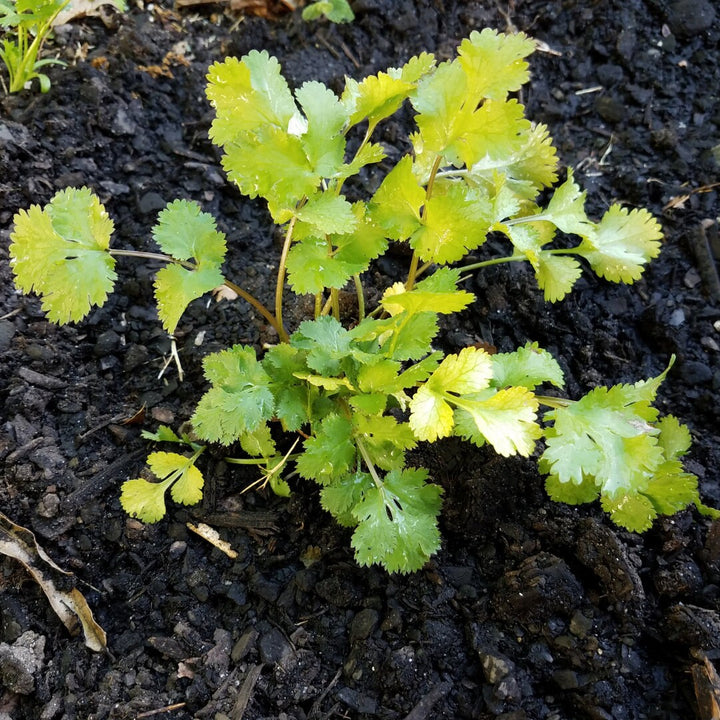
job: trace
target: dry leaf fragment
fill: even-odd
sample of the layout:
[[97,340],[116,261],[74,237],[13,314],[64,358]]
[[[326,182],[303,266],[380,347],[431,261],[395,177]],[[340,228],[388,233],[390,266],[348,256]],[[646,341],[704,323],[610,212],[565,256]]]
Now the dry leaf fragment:
[[118,8],[118,3],[113,0],[73,0],[56,18],[53,23],[54,26],[61,26],[77,18],[91,16],[97,16],[104,20],[107,12],[107,8],[103,6],[112,5]]
[[227,555],[231,559],[237,559],[237,552],[232,549],[229,543],[221,539],[218,532],[214,529],[203,523],[200,523],[196,526],[191,523],[187,523],[187,527]]
[[106,648],[106,635],[103,629],[97,624],[83,595],[75,587],[68,591],[58,589],[55,578],[62,580],[62,584],[67,584],[66,577],[72,577],[71,573],[64,571],[56,565],[38,544],[33,533],[29,530],[14,523],[0,512],[0,553],[16,559],[24,566],[40,586],[47,597],[53,609],[71,634],[76,635],[81,624],[86,646],[92,650],[99,652]]

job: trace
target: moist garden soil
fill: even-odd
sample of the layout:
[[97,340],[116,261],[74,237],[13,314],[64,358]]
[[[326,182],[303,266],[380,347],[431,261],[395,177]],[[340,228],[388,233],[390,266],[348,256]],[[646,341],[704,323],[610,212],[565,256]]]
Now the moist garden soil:
[[[0,490],[2,513],[31,531],[86,598],[108,638],[107,652],[93,652],[66,631],[35,582],[14,559],[0,560],[0,717],[18,720],[166,718],[176,720],[505,718],[571,720],[710,719],[720,647],[720,527],[690,510],[660,520],[643,536],[619,530],[596,505],[577,508],[551,503],[533,460],[502,457],[451,439],[414,454],[444,489],[443,548],[422,571],[405,577],[355,565],[348,536],[319,506],[317,487],[295,479],[290,500],[241,490],[257,477],[211,453],[202,463],[207,482],[203,504],[189,509],[171,504],[165,521],[147,526],[124,515],[118,500],[121,482],[141,474],[149,446],[139,433],[186,422],[203,390],[201,358],[237,342],[259,346],[274,339],[264,321],[242,301],[195,301],[183,317],[176,338],[186,378],[181,382],[153,308],[151,267],[122,260],[117,294],[81,324],[59,328],[46,321],[36,299],[15,292],[7,259],[13,214],[69,185],[93,187],[115,222],[114,246],[152,250],[149,235],[158,211],[174,198],[190,198],[214,215],[229,239],[228,275],[270,303],[278,239],[262,203],[244,198],[226,181],[207,132],[213,115],[204,97],[205,74],[210,63],[257,48],[277,55],[292,86],[317,78],[339,92],[346,74],[359,79],[427,50],[446,60],[473,29],[524,30],[542,43],[531,60],[533,81],[521,94],[531,119],[548,123],[564,165],[573,166],[595,218],[613,202],[650,209],[664,223],[663,253],[634,286],[615,286],[586,275],[562,304],[545,304],[529,270],[516,263],[487,269],[466,281],[478,301],[444,327],[438,342],[449,352],[480,341],[505,352],[534,339],[560,359],[571,398],[595,387],[656,376],[677,356],[657,404],[689,425],[694,443],[686,463],[708,504],[719,506],[720,305],[712,248],[718,204],[720,17],[707,0],[444,2],[429,0],[355,0],[356,21],[349,25],[305,24],[296,13],[269,18],[233,16],[218,5],[177,10],[162,2],[105,19],[87,18],[58,29],[52,47],[70,66],[52,69],[49,94],[27,91],[0,104]],[[388,160],[349,190],[366,196],[406,148],[411,116],[401,113],[383,126]],[[376,263],[367,280],[376,290],[404,276],[408,258],[399,252]],[[212,525],[238,554],[234,560],[189,530],[187,522]],[[287,324],[296,328],[304,305],[299,301]],[[502,248],[493,237],[477,256]]]

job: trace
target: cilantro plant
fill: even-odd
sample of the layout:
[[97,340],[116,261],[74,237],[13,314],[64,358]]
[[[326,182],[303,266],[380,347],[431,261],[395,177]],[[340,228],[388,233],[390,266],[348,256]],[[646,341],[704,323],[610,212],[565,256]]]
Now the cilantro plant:
[[38,69],[51,64],[66,65],[63,61],[51,58],[38,60],[39,53],[52,28],[52,23],[60,12],[69,4],[71,0],[0,0],[0,27],[15,34],[15,41],[5,36],[0,51],[0,57],[8,70],[9,84],[6,88],[6,92],[12,93],[21,91],[30,81],[37,78],[42,92],[47,92],[50,87],[50,78]]
[[331,22],[338,23],[352,22],[355,16],[347,0],[316,0],[302,10],[302,16],[303,20],[309,21],[318,19],[324,16]]
[[[47,92],[51,85],[49,77],[38,70],[44,67],[55,64],[65,66],[65,62],[55,58],[38,59],[41,49],[51,32],[58,15],[70,4],[71,0],[0,0],[0,27],[4,28],[5,34],[0,51],[0,58],[4,63],[9,75],[9,85],[3,87],[7,93],[19,92],[36,78],[43,93]],[[125,0],[110,0],[120,11],[125,9]],[[10,34],[14,35],[16,39],[10,39]]]
[[[258,356],[255,348],[238,344],[204,358],[207,387],[191,419],[193,434],[180,437],[164,426],[149,438],[182,446],[184,452],[152,452],[148,462],[159,483],[139,478],[124,483],[121,500],[126,511],[149,523],[165,515],[165,492],[186,505],[201,498],[203,479],[197,464],[205,443],[216,443],[247,455],[230,461],[261,466],[260,481],[287,495],[292,474],[319,484],[321,505],[350,529],[357,562],[405,572],[419,569],[440,544],[437,521],[442,495],[426,469],[409,466],[407,453],[419,444],[457,435],[478,446],[489,445],[503,456],[540,454],[539,464],[552,499],[574,504],[599,500],[615,522],[635,532],[648,529],[655,517],[695,504],[702,512],[716,513],[700,503],[696,478],[684,470],[680,459],[691,443],[687,429],[671,416],[660,418],[652,403],[667,372],[637,384],[596,388],[576,401],[548,394],[544,387],[563,388],[563,375],[555,358],[532,342],[510,353],[493,354],[472,346],[450,355],[434,347],[439,316],[459,313],[477,300],[460,286],[461,276],[501,262],[528,262],[547,301],[556,302],[569,293],[585,265],[607,281],[633,283],[660,250],[661,228],[648,211],[612,205],[597,222],[584,211],[585,196],[570,171],[559,185],[556,153],[545,125],[530,123],[514,94],[529,79],[526,58],[535,48],[529,37],[484,30],[462,41],[455,60],[439,63],[428,53],[361,81],[348,79],[340,97],[319,82],[307,82],[292,93],[275,59],[260,51],[212,65],[206,93],[216,113],[209,135],[224,152],[223,169],[244,195],[262,198],[284,235],[272,310],[223,275],[226,237],[196,203],[178,199],[161,212],[152,233],[160,254],[111,248],[112,222],[89,188],[60,191],[45,208],[33,206],[16,214],[10,254],[18,287],[39,293],[51,321],[79,321],[113,289],[117,256],[132,255],[165,261],[154,282],[159,319],[171,335],[189,302],[224,284],[249,301],[277,332],[278,342]],[[370,197],[348,199],[345,181],[387,156],[373,137],[376,127],[409,100],[418,129],[409,137],[411,151],[396,162]],[[392,243],[406,243],[411,251],[406,281],[387,286],[377,306],[367,309],[361,276]],[[287,284],[294,293],[314,296],[314,316],[287,328],[283,313]],[[463,266],[464,256],[480,247],[491,232],[507,238],[507,254]],[[339,292],[348,286],[357,293],[357,318],[344,318],[340,311]],[[348,153],[350,133],[356,133],[355,151]],[[540,191],[548,192],[549,201],[539,204]]]

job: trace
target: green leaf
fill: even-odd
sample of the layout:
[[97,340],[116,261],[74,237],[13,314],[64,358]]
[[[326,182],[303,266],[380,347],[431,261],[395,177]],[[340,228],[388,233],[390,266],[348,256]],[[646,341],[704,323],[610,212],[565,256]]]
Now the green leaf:
[[264,126],[251,134],[247,133],[226,147],[222,163],[229,179],[237,185],[241,192],[251,198],[261,196],[267,200],[273,218],[279,225],[290,219],[298,202],[307,196],[312,195],[320,184],[321,176],[315,171],[307,157],[301,138],[272,126]]
[[89,313],[93,305],[103,305],[116,280],[115,261],[108,251],[113,224],[96,196],[87,188],[68,188],[57,193],[43,210],[37,204],[17,213],[14,218],[15,227],[11,234],[10,257],[16,285],[25,292],[36,291],[41,297],[43,308],[52,322],[61,323],[81,320]]
[[304,83],[295,93],[296,97],[304,112],[307,119],[307,129],[302,135],[302,143],[311,166],[317,175],[329,177],[335,174],[343,163],[345,148],[345,139],[343,130],[348,120],[348,114],[344,106],[330,89],[320,82],[313,81]]
[[388,313],[395,315],[404,310],[410,316],[420,313],[427,312],[450,314],[464,310],[475,298],[474,294],[456,289],[459,278],[459,270],[448,268],[440,268],[429,277],[417,283],[412,291],[406,292],[403,285],[399,283],[388,288],[380,302]]
[[397,240],[403,240],[409,238],[420,225],[420,209],[425,200],[425,190],[418,182],[413,172],[413,162],[411,156],[405,155],[386,176],[369,204],[368,209],[373,221],[383,228],[390,238]]
[[267,423],[262,423],[255,430],[241,434],[239,439],[242,449],[249,455],[255,457],[272,458],[277,455],[275,443],[271,435],[270,429]]
[[447,356],[424,384],[418,389],[410,403],[410,427],[418,439],[433,442],[437,439],[451,435],[454,427],[454,412],[451,404],[457,401],[455,395],[479,392],[488,387],[492,374],[492,359],[485,351],[470,347],[461,350],[459,354]]
[[359,565],[381,564],[390,572],[412,572],[420,569],[440,546],[440,538],[436,520],[441,504],[441,487],[425,483],[429,473],[423,469],[392,470],[385,478],[381,486],[371,487],[364,491],[362,500],[356,504],[352,512],[358,524],[351,541]]
[[229,349],[207,356],[203,363],[205,375],[212,385],[199,401],[192,419],[193,426],[198,436],[205,440],[229,445],[246,433],[255,431],[261,423],[272,418],[274,411],[274,398],[269,386],[270,378],[256,358],[254,348],[236,345]]
[[659,466],[643,493],[651,502],[657,514],[671,515],[692,504],[699,504],[700,500],[698,488],[698,481],[696,476],[685,471],[678,460],[669,460]]
[[268,349],[261,364],[271,379],[269,386],[275,399],[277,417],[282,421],[285,431],[295,431],[312,420],[311,414],[314,398],[318,396],[318,391],[299,379],[298,375],[309,372],[306,362],[306,353],[290,346],[286,342]]
[[373,329],[376,333],[381,346],[381,352],[391,359],[400,361],[411,360],[418,360],[426,355],[438,331],[437,314],[433,312],[421,312],[411,315],[404,311],[384,320],[377,321]]
[[548,220],[565,233],[574,234],[587,238],[592,236],[595,232],[595,226],[587,217],[584,208],[586,193],[574,182],[572,170],[568,170],[566,181],[556,189],[547,207],[542,213],[542,219]]
[[330,22],[339,23],[352,22],[355,16],[347,0],[317,0],[302,10],[302,16],[303,20],[307,21],[316,20],[324,15]]
[[491,356],[493,377],[491,383],[495,388],[504,388],[510,386],[521,386],[531,390],[544,383],[548,382],[560,388],[564,387],[564,378],[562,370],[551,354],[534,343],[529,342],[524,346],[513,352],[496,354]]
[[659,223],[649,212],[643,209],[628,210],[616,204],[610,207],[597,226],[595,233],[581,244],[579,250],[599,276],[613,282],[631,283],[640,278],[646,264],[660,253],[662,234]]
[[292,119],[298,117],[298,111],[287,83],[282,76],[279,62],[265,51],[259,52],[254,50],[240,59],[229,57],[222,62],[216,62],[209,68],[208,75],[207,97],[216,112],[209,134],[214,143],[220,146],[236,141],[239,135],[248,131],[255,132],[268,124],[287,133]]
[[166,515],[165,494],[172,481],[152,483],[142,478],[137,478],[123,482],[120,502],[124,510],[130,515],[139,519],[145,523],[156,523]]
[[457,181],[438,182],[435,185],[433,195],[425,204],[421,225],[414,232],[410,238],[410,245],[424,262],[443,263],[451,263],[462,259],[469,251],[478,247],[484,242],[491,223],[489,204],[465,184]]
[[388,244],[385,235],[364,213],[363,203],[356,203],[352,208],[352,223],[347,223],[348,232],[330,235],[325,238],[307,237],[294,244],[290,249],[286,263],[289,282],[295,292],[300,294],[309,293],[315,294],[329,288],[339,289],[345,286],[352,276],[364,272],[369,266],[370,261],[386,250]]
[[323,419],[318,430],[314,436],[304,441],[304,451],[297,461],[296,465],[298,473],[303,477],[323,485],[333,482],[346,474],[355,460],[356,452],[355,444],[352,440],[352,426],[350,420],[337,414],[331,414]]
[[353,472],[345,475],[331,484],[322,487],[320,495],[322,507],[333,515],[338,523],[345,527],[354,527],[358,522],[352,514],[352,510],[361,500],[367,491],[374,486],[371,474],[364,472]]
[[474,98],[489,98],[502,100],[511,92],[519,90],[529,79],[528,64],[524,59],[535,50],[535,42],[523,33],[504,34],[487,28],[480,32],[474,31],[458,47],[459,63],[468,79],[468,94]]
[[361,442],[375,465],[385,470],[400,469],[404,466],[405,456],[405,451],[416,446],[416,440],[411,429],[407,423],[398,423],[394,417],[377,415],[353,414],[354,432]]
[[579,263],[572,257],[555,254],[551,251],[542,250],[542,246],[546,244],[553,237],[545,237],[542,232],[543,223],[531,223],[516,225],[509,224],[497,228],[503,230],[511,240],[517,252],[522,253],[528,260],[534,269],[538,285],[544,292],[545,301],[554,302],[563,299],[572,288],[582,272]]
[[603,493],[612,497],[624,490],[645,487],[648,472],[652,473],[662,460],[662,452],[657,443],[658,430],[649,423],[657,416],[649,401],[633,398],[628,386],[616,386],[609,389],[602,387],[596,388],[578,401],[566,407],[553,410],[545,415],[546,419],[556,421],[552,431],[546,432],[546,449],[542,456],[542,461],[551,473],[558,476],[560,481],[580,483],[586,475],[595,478]]
[[183,444],[187,444],[187,441],[181,438],[169,427],[165,425],[160,425],[155,433],[145,430],[141,432],[141,436],[145,439],[157,442],[170,442]]
[[337,196],[332,192],[327,191],[314,194],[303,207],[297,211],[296,215],[302,222],[310,226],[312,232],[319,235],[351,233],[357,225],[358,221],[353,211],[353,206],[342,196]]
[[557,180],[557,171],[558,159],[546,126],[541,124],[533,125],[529,130],[521,136],[522,143],[510,153],[496,152],[494,148],[489,150],[488,154],[476,161],[469,170],[468,176],[474,183],[481,183],[488,187],[494,187],[496,175],[502,176],[506,185],[517,197],[527,200],[533,200],[541,189],[552,186]]
[[523,387],[510,387],[491,394],[487,393],[465,396],[454,401],[457,408],[455,414],[455,434],[470,440],[481,447],[487,441],[500,455],[507,456],[518,454],[527,457],[532,454],[536,440],[542,435],[541,430],[536,421],[538,403],[533,393]]
[[198,265],[193,271],[174,264],[161,269],[156,275],[155,284],[155,297],[157,302],[159,317],[165,330],[171,334],[175,331],[181,317],[188,305],[194,300],[215,288],[224,284],[224,277],[219,267],[202,267]]
[[124,510],[144,522],[153,523],[164,517],[166,510],[164,495],[167,489],[171,487],[171,495],[175,501],[187,505],[197,504],[202,498],[202,490],[204,479],[195,462],[201,451],[190,457],[175,453],[157,452],[150,454],[147,460],[148,465],[153,474],[162,479],[160,483],[153,483],[141,478],[126,481],[123,485],[120,500]]
[[352,337],[336,318],[325,316],[310,321],[304,321],[290,338],[290,342],[293,347],[307,351],[307,366],[324,376],[337,376],[342,370],[345,358],[353,358],[362,361],[374,359],[366,353],[350,345]]
[[615,497],[610,497],[604,494],[601,498],[601,505],[604,511],[608,512],[615,523],[632,532],[644,532],[650,528],[657,512],[650,499],[644,495],[634,494],[625,494]]
[[349,116],[350,125],[355,125],[367,119],[372,128],[381,120],[394,114],[415,87],[415,83],[384,72],[380,72],[376,75],[366,77],[360,82],[350,78],[346,78],[346,84],[341,100]]
[[538,260],[538,266],[536,270],[537,285],[544,291],[544,299],[549,302],[556,302],[564,298],[571,290],[582,273],[580,265],[573,257],[552,254],[548,252],[540,252]]
[[596,486],[593,478],[589,477],[584,478],[582,482],[578,484],[570,481],[562,482],[557,475],[548,475],[545,481],[545,487],[549,497],[554,501],[559,502],[563,502],[572,505],[578,505],[593,502],[600,496],[600,489]]
[[665,416],[656,424],[660,431],[658,440],[660,446],[663,450],[665,457],[669,460],[674,460],[682,456],[690,449],[691,443],[691,437],[690,432],[686,425],[680,423],[677,418],[671,415]]
[[175,200],[159,213],[158,221],[152,232],[153,237],[163,252],[180,261],[195,259],[199,265],[212,265],[219,266],[224,260],[226,250],[225,235],[217,230],[215,220],[210,214],[203,212],[197,203],[185,200]]

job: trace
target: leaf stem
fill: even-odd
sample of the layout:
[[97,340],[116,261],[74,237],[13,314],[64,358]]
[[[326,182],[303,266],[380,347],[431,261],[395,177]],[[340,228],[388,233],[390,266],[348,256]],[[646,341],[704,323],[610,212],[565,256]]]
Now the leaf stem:
[[[270,311],[255,297],[236,284],[224,278],[224,285],[230,289],[250,304],[264,317],[277,333],[281,340],[286,341],[287,337],[280,325]],[[191,270],[195,268],[193,263],[186,261],[180,261],[168,255],[160,253],[141,251],[117,249],[111,249],[107,252],[113,256],[125,256],[153,260],[157,260],[162,262],[179,264],[186,268]]]
[[527,257],[523,255],[514,255],[510,256],[483,261],[458,268],[461,273],[464,272],[472,271],[486,267],[511,262],[521,262],[528,261]]
[[278,334],[282,342],[289,342],[289,337],[283,326],[283,295],[285,279],[287,258],[292,241],[292,236],[295,224],[298,216],[294,215],[289,223],[284,242],[279,263],[275,296],[275,317],[277,325]]
[[[426,188],[425,198],[425,202],[421,211],[421,221],[425,221],[427,214],[428,203],[432,196],[435,180],[439,170],[441,162],[441,157],[438,153],[436,157],[431,170]],[[416,252],[413,252],[411,263],[408,273],[408,277],[405,286],[407,291],[411,291],[414,285],[418,273],[419,257]]]
[[560,409],[568,407],[575,403],[576,401],[569,399],[551,396],[537,395],[536,393],[535,398],[540,404],[556,409]]
[[358,302],[358,320],[361,321],[365,318],[365,303],[364,290],[361,279],[359,274],[353,274],[353,280],[355,285]]
[[378,489],[383,490],[384,484],[382,480],[377,473],[377,471],[371,458],[361,439],[356,436],[355,442],[374,482]]

